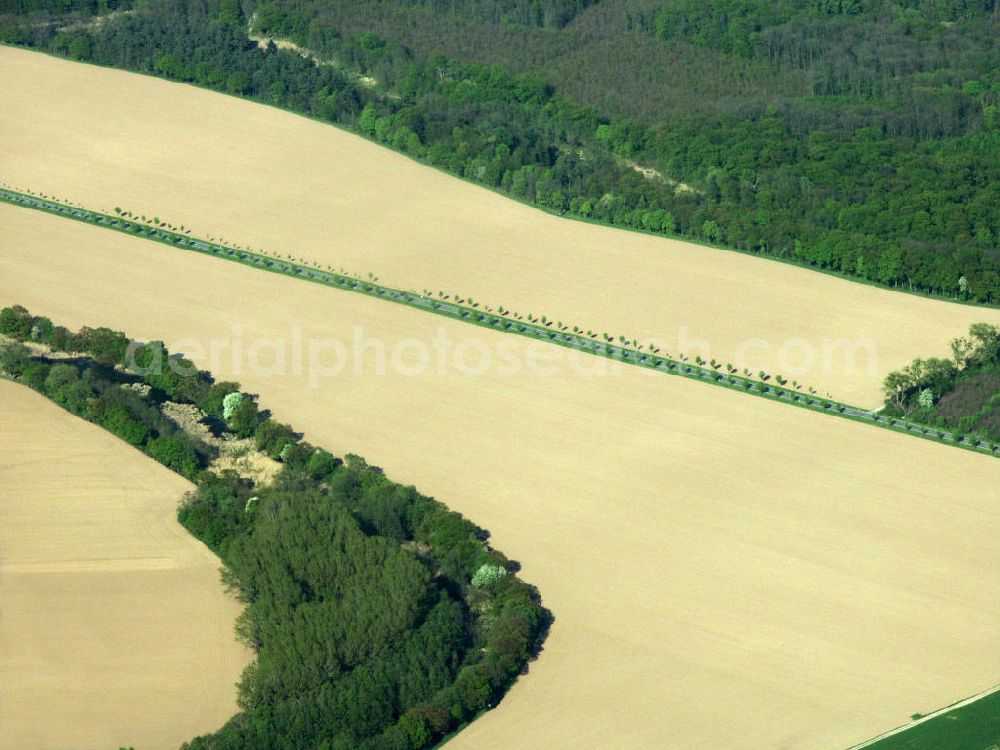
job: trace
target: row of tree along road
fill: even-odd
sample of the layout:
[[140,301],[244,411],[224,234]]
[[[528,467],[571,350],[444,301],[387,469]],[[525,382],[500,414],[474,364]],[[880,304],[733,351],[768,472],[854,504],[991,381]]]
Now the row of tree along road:
[[[402,290],[378,284],[378,277],[369,272],[366,279],[342,270],[325,269],[241,247],[191,236],[191,229],[164,222],[158,217],[137,216],[120,208],[110,215],[62,202],[50,196],[0,187],[0,200],[16,206],[31,208],[173,246],[232,261],[260,269],[370,296],[490,329],[523,336],[640,367],[692,379],[821,412],[992,455],[1000,455],[1000,442],[907,419],[905,413],[892,410],[883,414],[816,395],[812,388],[803,393],[798,383],[790,385],[785,378],[761,371],[755,374],[715,360],[706,362],[697,356],[692,364],[683,353],[672,359],[652,345],[647,346],[623,336],[600,333],[539,316],[511,311],[499,305],[496,309],[473,300],[441,292]],[[893,374],[885,387],[891,401],[895,396]]]

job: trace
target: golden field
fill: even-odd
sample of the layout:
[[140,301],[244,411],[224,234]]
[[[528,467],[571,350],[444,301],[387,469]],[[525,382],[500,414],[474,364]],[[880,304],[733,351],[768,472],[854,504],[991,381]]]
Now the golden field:
[[4,83],[4,107],[0,112],[1,180],[12,186],[43,192],[109,212],[116,206],[194,228],[195,232],[366,274],[373,271],[385,283],[406,288],[440,290],[643,341],[659,340],[668,352],[686,351],[784,375],[868,408],[879,404],[882,377],[917,356],[947,355],[949,341],[979,319],[1000,323],[1000,312],[934,301],[856,284],[783,264],[681,242],[559,219],[443,174],[333,127],[238,99],[138,75],[72,63],[21,50],[0,47],[0,70]]
[[[449,748],[637,748],[829,750],[843,748],[996,683],[1000,668],[1000,575],[1000,519],[994,510],[1000,465],[995,459],[704,385],[629,368],[586,375],[568,359],[547,363],[554,373],[504,370],[529,356],[520,339],[414,312],[409,309],[191,254],[25,209],[0,206],[0,304],[21,303],[64,324],[110,325],[142,338],[163,338],[227,379],[237,379],[315,444],[360,454],[493,531],[493,544],[523,564],[523,577],[537,586],[557,619],[539,660],[501,703],[449,743]],[[487,356],[493,364],[474,376],[451,364],[417,373],[422,345],[443,335],[464,355],[467,368]],[[324,346],[316,360],[332,369],[335,339],[350,353],[356,336],[366,341],[364,365],[324,377],[310,376],[309,353]],[[381,345],[398,361],[379,374],[373,362]]]
[[0,380],[0,747],[21,750],[99,750],[133,745],[144,750],[175,749],[181,742],[221,726],[236,710],[236,682],[251,653],[235,640],[234,622],[242,607],[222,590],[218,559],[175,522],[176,504],[192,485],[98,427],[80,420],[27,388]]

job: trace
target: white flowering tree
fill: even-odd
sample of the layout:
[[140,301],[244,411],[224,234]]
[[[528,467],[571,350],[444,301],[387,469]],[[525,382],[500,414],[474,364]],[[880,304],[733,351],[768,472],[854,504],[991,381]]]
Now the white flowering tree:
[[957,286],[959,293],[963,298],[968,297],[970,291],[970,287],[967,279],[964,275],[959,278]]
[[918,397],[918,403],[921,408],[927,410],[931,409],[934,404],[934,394],[932,390],[928,388],[924,388],[920,393]]
[[506,576],[507,572],[505,568],[499,565],[490,563],[485,563],[479,567],[473,576],[471,582],[474,587],[481,588]]
[[244,395],[239,392],[235,392],[226,395],[223,400],[223,413],[224,419],[228,421],[233,415],[237,408],[244,399]]

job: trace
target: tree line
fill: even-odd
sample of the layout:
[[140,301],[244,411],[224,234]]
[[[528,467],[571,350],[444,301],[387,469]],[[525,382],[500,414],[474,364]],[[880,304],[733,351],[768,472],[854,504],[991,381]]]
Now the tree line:
[[[342,125],[443,169],[546,209],[621,226],[733,247],[885,285],[982,303],[1000,303],[1000,118],[1000,83],[994,65],[998,20],[994,0],[981,3],[778,2],[655,3],[626,0],[574,5],[564,24],[500,17],[519,4],[477,2],[464,8],[446,2],[237,2],[233,0],[153,0],[141,8],[92,26],[66,24],[44,10],[0,17],[0,39],[248,96]],[[247,40],[248,24],[256,34],[292,39],[323,61]]]
[[[84,328],[74,333],[61,326],[54,326],[48,318],[31,316],[23,307],[15,307],[0,310],[0,335],[12,338],[14,342],[0,348],[0,367],[11,376],[44,395],[68,411],[101,426],[174,471],[190,479],[195,479],[212,458],[212,450],[205,443],[190,436],[158,407],[162,400],[180,398],[180,387],[168,378],[150,378],[148,384],[156,390],[151,397],[132,387],[138,380],[115,369],[124,361],[129,341],[122,333],[105,328]],[[35,354],[21,342],[33,342],[46,345],[56,352],[73,355],[56,357]],[[207,406],[219,391],[206,388],[202,400]],[[223,391],[228,384],[220,384]]]
[[[252,749],[411,750],[429,747],[499,700],[539,648],[551,619],[535,589],[516,576],[516,565],[487,544],[488,533],[440,503],[386,477],[382,471],[350,453],[343,460],[306,442],[292,427],[278,423],[235,383],[218,382],[185,359],[172,357],[162,343],[133,344],[123,333],[104,328],[70,331],[17,305],[0,311],[0,334],[12,341],[0,347],[0,370],[73,412],[100,425],[197,484],[179,509],[179,521],[223,559],[224,578],[246,606],[236,630],[257,654],[238,684],[239,713],[218,731],[185,743],[184,750]],[[210,470],[211,449],[188,435],[162,412],[165,401],[195,404],[212,430],[253,439],[256,447],[282,463],[273,483],[262,487],[232,470]],[[160,446],[165,439],[186,446],[185,461]]]
[[883,384],[887,413],[952,431],[956,438],[968,437],[1000,441],[1000,328],[986,323],[970,325],[967,335],[958,337],[951,342],[952,358],[918,358],[905,367],[888,375]]

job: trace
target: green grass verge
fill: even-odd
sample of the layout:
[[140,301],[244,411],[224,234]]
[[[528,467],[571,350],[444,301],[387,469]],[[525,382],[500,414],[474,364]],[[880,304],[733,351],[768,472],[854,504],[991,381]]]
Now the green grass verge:
[[950,433],[901,419],[879,416],[865,409],[834,400],[796,391],[788,387],[721,370],[674,359],[568,331],[569,325],[557,330],[553,321],[541,325],[483,309],[476,303],[469,305],[446,298],[440,299],[379,284],[371,277],[368,281],[354,275],[326,270],[191,236],[189,231],[173,231],[167,222],[156,225],[123,216],[114,216],[61,202],[52,197],[0,187],[0,200],[12,205],[37,210],[167,245],[176,249],[192,251],[266,271],[380,299],[499,332],[517,335],[667,374],[679,376],[799,407],[856,421],[992,456],[1000,456],[1000,443],[967,439],[957,441]]
[[868,750],[1000,750],[1000,690],[953,710],[947,710],[932,718],[890,736],[856,747]]

